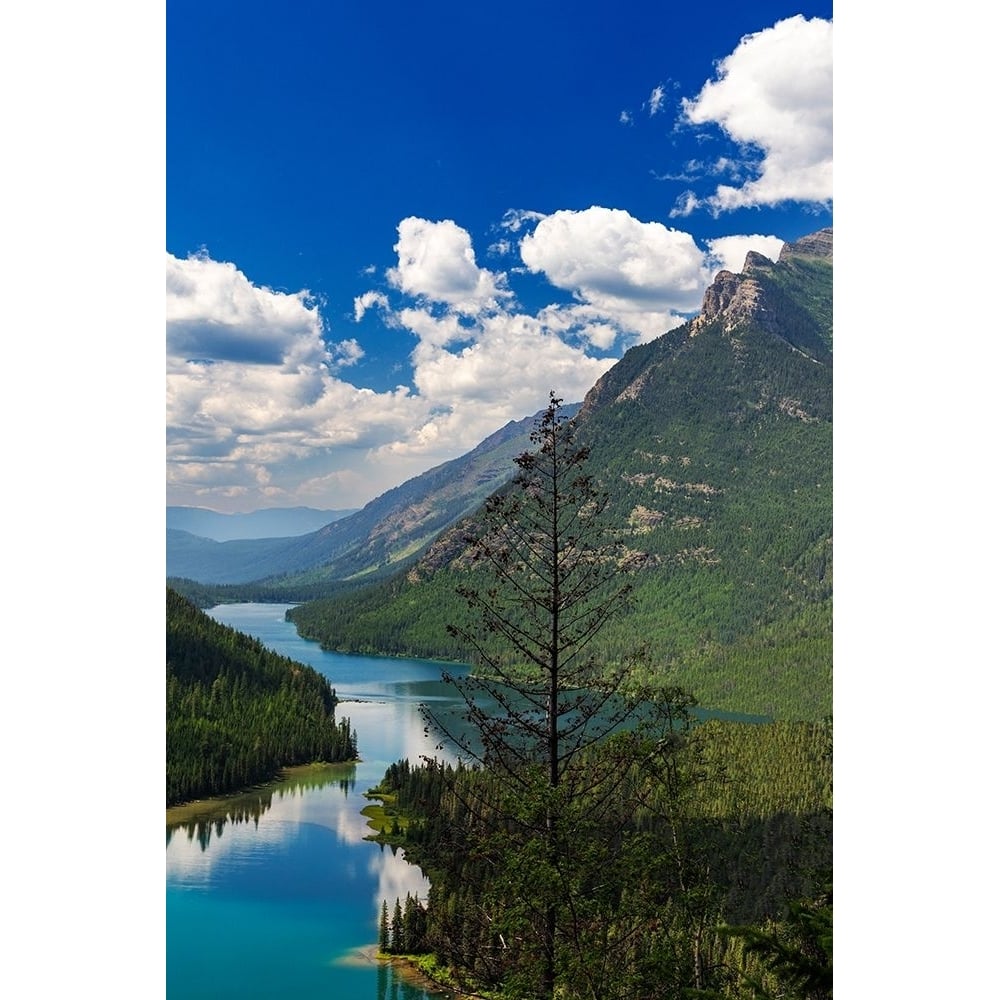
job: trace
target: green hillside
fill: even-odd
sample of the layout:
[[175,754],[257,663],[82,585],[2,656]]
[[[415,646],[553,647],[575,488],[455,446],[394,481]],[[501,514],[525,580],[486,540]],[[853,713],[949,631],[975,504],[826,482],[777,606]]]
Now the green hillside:
[[[608,490],[621,541],[647,558],[635,577],[632,609],[603,630],[600,653],[611,661],[642,645],[646,649],[644,672],[690,689],[704,706],[789,719],[822,719],[832,711],[832,233],[829,247],[787,245],[778,264],[752,253],[742,274],[721,273],[708,293],[703,315],[655,341],[633,349],[589,392],[577,421],[579,441],[591,447],[590,469]],[[446,625],[464,620],[465,606],[454,590],[472,574],[464,558],[466,526],[444,533],[411,569],[371,588],[294,609],[290,614],[302,634],[335,649],[465,659],[470,653],[447,634]]]
[[233,791],[273,777],[281,767],[300,763],[354,759],[358,754],[349,719],[334,720],[336,698],[327,680],[316,671],[266,649],[260,642],[216,622],[168,587],[166,632],[167,728],[167,805],[200,797]]

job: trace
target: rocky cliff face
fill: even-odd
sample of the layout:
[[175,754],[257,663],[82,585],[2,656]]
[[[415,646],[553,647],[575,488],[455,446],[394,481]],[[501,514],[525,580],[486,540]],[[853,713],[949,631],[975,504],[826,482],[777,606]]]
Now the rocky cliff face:
[[707,289],[704,297],[702,313],[690,323],[690,335],[695,336],[709,324],[721,318],[724,332],[728,333],[747,320],[754,319],[762,326],[767,327],[767,304],[760,285],[753,277],[753,271],[760,268],[762,261],[769,265],[770,261],[761,255],[751,252],[741,274],[737,275],[724,270],[718,273],[712,285]]
[[[719,272],[704,296],[702,313],[690,323],[690,335],[697,335],[709,324],[721,318],[724,332],[728,333],[751,318],[761,328],[777,332],[777,325],[774,310],[757,278],[762,272],[771,272],[776,264],[760,253],[751,250],[747,255],[742,272],[738,275],[724,270]],[[795,257],[828,258],[833,263],[833,229],[827,228],[783,246],[777,264],[786,264]]]
[[785,244],[779,256],[779,262],[783,262],[790,256],[813,256],[833,260],[833,228],[826,228],[806,236],[795,242]]

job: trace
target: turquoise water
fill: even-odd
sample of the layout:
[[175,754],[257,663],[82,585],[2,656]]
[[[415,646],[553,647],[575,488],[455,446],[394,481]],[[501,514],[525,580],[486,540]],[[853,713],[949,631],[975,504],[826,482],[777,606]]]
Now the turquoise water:
[[362,763],[313,770],[304,777],[232,799],[167,832],[166,867],[167,995],[171,998],[279,997],[351,1000],[426,1000],[431,994],[400,979],[394,969],[371,960],[382,898],[392,904],[408,892],[426,896],[428,885],[419,869],[407,864],[401,855],[362,839],[370,832],[360,811],[367,803],[362,793],[379,782],[387,766],[405,755],[414,760],[434,750],[416,706],[421,701],[447,705],[452,691],[440,681],[441,666],[424,661],[341,656],[300,639],[291,624],[284,621],[285,605],[228,605],[209,611],[216,619],[255,636],[277,651],[313,666],[329,677],[343,700],[338,709],[357,730]]

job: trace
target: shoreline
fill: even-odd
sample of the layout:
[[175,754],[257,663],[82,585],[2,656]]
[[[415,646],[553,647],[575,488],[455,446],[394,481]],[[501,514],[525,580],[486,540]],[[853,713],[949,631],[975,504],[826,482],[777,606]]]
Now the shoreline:
[[412,985],[431,992],[444,1000],[488,1000],[480,994],[467,993],[434,979],[421,969],[411,957],[403,955],[391,955],[378,952],[378,945],[369,945],[354,950],[347,957],[347,961],[356,960],[364,964],[387,964],[396,969],[402,978]]
[[275,788],[286,782],[305,777],[331,769],[351,767],[363,762],[361,757],[350,760],[333,762],[314,762],[281,768],[276,776],[269,780],[213,796],[181,802],[166,806],[166,825],[174,825],[202,817],[207,813],[213,813],[241,799],[258,794],[265,790]]

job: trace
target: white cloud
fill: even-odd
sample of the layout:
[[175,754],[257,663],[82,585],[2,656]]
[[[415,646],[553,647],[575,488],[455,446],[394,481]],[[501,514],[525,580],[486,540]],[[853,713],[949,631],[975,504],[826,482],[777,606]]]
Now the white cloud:
[[318,308],[307,291],[289,294],[253,285],[233,264],[213,261],[204,253],[181,260],[167,254],[166,267],[167,355],[176,362],[199,359],[257,364],[278,364],[290,369],[302,364],[322,364],[327,358],[322,322]]
[[[239,510],[274,504],[359,505],[410,476],[467,451],[504,423],[540,409],[553,387],[568,399],[579,399],[615,360],[587,357],[586,346],[602,339],[598,330],[574,346],[537,318],[504,312],[484,289],[498,286],[492,276],[478,277],[471,295],[450,295],[462,282],[448,282],[448,249],[470,247],[470,255],[459,254],[459,263],[472,259],[469,234],[426,224],[430,252],[401,279],[415,304],[392,312],[387,295],[377,292],[359,296],[355,311],[376,307],[386,325],[407,328],[416,337],[411,359],[416,393],[404,385],[386,393],[358,387],[337,377],[337,371],[358,361],[365,352],[355,338],[326,346],[323,320],[307,292],[290,295],[255,285],[233,265],[202,257],[184,261],[168,256],[167,484],[170,501]],[[474,316],[464,311],[478,303],[484,310]],[[434,237],[444,234],[445,249],[435,246]]]
[[583,340],[593,346],[603,350],[610,350],[618,337],[628,333],[619,326],[610,321],[605,313],[593,306],[581,305],[550,305],[539,311],[538,318],[544,328],[565,338],[574,338]]
[[365,352],[356,339],[352,338],[334,345],[331,352],[333,364],[338,367],[345,367],[353,365],[365,356]]
[[[193,503],[245,496],[259,505],[264,498],[293,500],[304,470],[337,448],[366,449],[399,437],[426,418],[427,405],[404,388],[381,394],[336,379],[333,370],[353,364],[365,353],[355,339],[343,340],[329,348],[322,337],[324,324],[307,291],[290,294],[255,285],[231,263],[215,262],[203,254],[183,260],[167,255],[167,484],[176,502]],[[346,497],[345,506],[360,498]]]
[[626,125],[631,125],[633,122],[632,116],[630,112],[626,110],[622,110],[619,116],[619,123]]
[[[743,207],[777,204],[787,200],[826,203],[832,198],[832,21],[796,15],[761,31],[743,37],[735,50],[718,64],[716,78],[706,83],[696,98],[682,101],[683,115],[691,124],[717,123],[731,139],[762,154],[755,177],[741,186],[720,185],[712,195],[700,202],[715,214]],[[693,209],[687,193],[670,215],[686,215]]]
[[387,445],[382,451],[396,455],[418,449],[432,451],[444,442],[461,442],[467,450],[512,418],[519,418],[540,409],[551,388],[568,400],[582,399],[595,382],[617,359],[589,357],[583,348],[569,344],[539,318],[519,313],[496,312],[480,317],[473,331],[465,330],[465,341],[459,350],[448,350],[450,323],[409,308],[402,319],[421,338],[413,352],[414,380],[421,398],[431,401],[433,412],[414,439]]
[[376,307],[385,313],[389,308],[389,304],[387,296],[383,293],[375,291],[368,291],[354,298],[354,320],[359,323],[369,309]]
[[701,202],[693,191],[687,190],[677,197],[675,204],[669,213],[671,218],[682,217],[688,216],[700,206]]
[[665,91],[663,85],[657,85],[651,93],[647,103],[650,117],[654,116],[662,110],[665,95]]
[[443,303],[462,313],[473,314],[489,308],[496,308],[499,301],[511,296],[505,285],[505,276],[477,267],[469,234],[450,220],[436,222],[409,216],[400,222],[398,228],[399,239],[394,248],[398,255],[398,266],[389,270],[387,276],[391,284],[406,294],[433,302]]
[[396,315],[398,322],[417,336],[422,344],[429,344],[435,347],[443,347],[456,343],[467,341],[474,336],[474,330],[461,325],[458,315],[448,314],[441,316],[434,316],[427,309],[407,307],[399,311]]
[[604,319],[647,340],[682,323],[680,314],[698,309],[707,279],[704,256],[690,235],[655,222],[643,223],[622,210],[594,206],[584,211],[559,211],[541,221],[533,233],[521,239],[521,257],[532,272],[543,273],[554,286],[572,292],[579,301],[596,309]]
[[719,157],[715,162],[708,165],[706,173],[717,176],[724,174],[735,177],[741,172],[742,167],[739,163],[728,157]]
[[500,223],[500,227],[514,233],[518,233],[521,229],[543,220],[546,216],[542,213],[536,211],[519,209],[508,209]]
[[784,243],[779,237],[756,235],[736,235],[707,240],[709,251],[709,261],[713,277],[720,270],[726,270],[736,274],[741,272],[748,252],[753,250],[776,262]]

